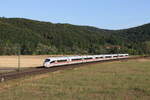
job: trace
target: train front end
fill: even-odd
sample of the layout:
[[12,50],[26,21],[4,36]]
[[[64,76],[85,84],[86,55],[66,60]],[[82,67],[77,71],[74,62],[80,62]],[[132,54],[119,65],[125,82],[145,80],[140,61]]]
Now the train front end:
[[50,67],[50,61],[52,61],[48,58],[46,59],[45,60],[43,64],[44,67]]

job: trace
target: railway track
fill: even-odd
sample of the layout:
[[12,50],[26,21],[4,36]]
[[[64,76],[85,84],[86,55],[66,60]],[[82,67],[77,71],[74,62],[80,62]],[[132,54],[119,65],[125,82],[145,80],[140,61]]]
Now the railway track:
[[45,68],[41,66],[34,68],[30,68],[18,71],[14,71],[5,73],[1,73],[0,76],[0,82],[2,82],[10,80],[19,78],[27,76],[35,75],[40,74],[51,72],[57,71],[59,70],[70,69],[78,67],[81,67],[81,65],[93,64],[107,62],[118,61],[122,61],[134,59],[149,58],[149,56],[144,56],[140,57],[132,57],[120,59],[106,60],[100,61],[90,62],[77,64],[69,65],[58,66],[49,68]]

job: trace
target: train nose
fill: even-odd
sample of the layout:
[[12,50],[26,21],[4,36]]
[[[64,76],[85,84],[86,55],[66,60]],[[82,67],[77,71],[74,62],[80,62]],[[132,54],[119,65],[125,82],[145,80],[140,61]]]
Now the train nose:
[[46,61],[43,65],[44,67],[48,67],[49,63],[47,62]]

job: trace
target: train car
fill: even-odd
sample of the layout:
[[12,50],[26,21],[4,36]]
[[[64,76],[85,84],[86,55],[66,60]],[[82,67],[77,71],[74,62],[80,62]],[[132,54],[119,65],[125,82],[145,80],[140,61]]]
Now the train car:
[[59,66],[72,64],[83,63],[90,62],[99,61],[106,60],[119,59],[126,58],[130,55],[126,54],[107,54],[103,55],[94,55],[80,56],[73,56],[59,57],[52,57],[46,58],[43,64],[44,67],[50,67]]

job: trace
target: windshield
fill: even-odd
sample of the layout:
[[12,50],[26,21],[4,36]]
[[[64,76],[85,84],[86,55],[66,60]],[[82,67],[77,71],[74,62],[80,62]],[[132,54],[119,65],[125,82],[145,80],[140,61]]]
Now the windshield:
[[51,59],[46,59],[45,62],[49,62],[50,60]]

